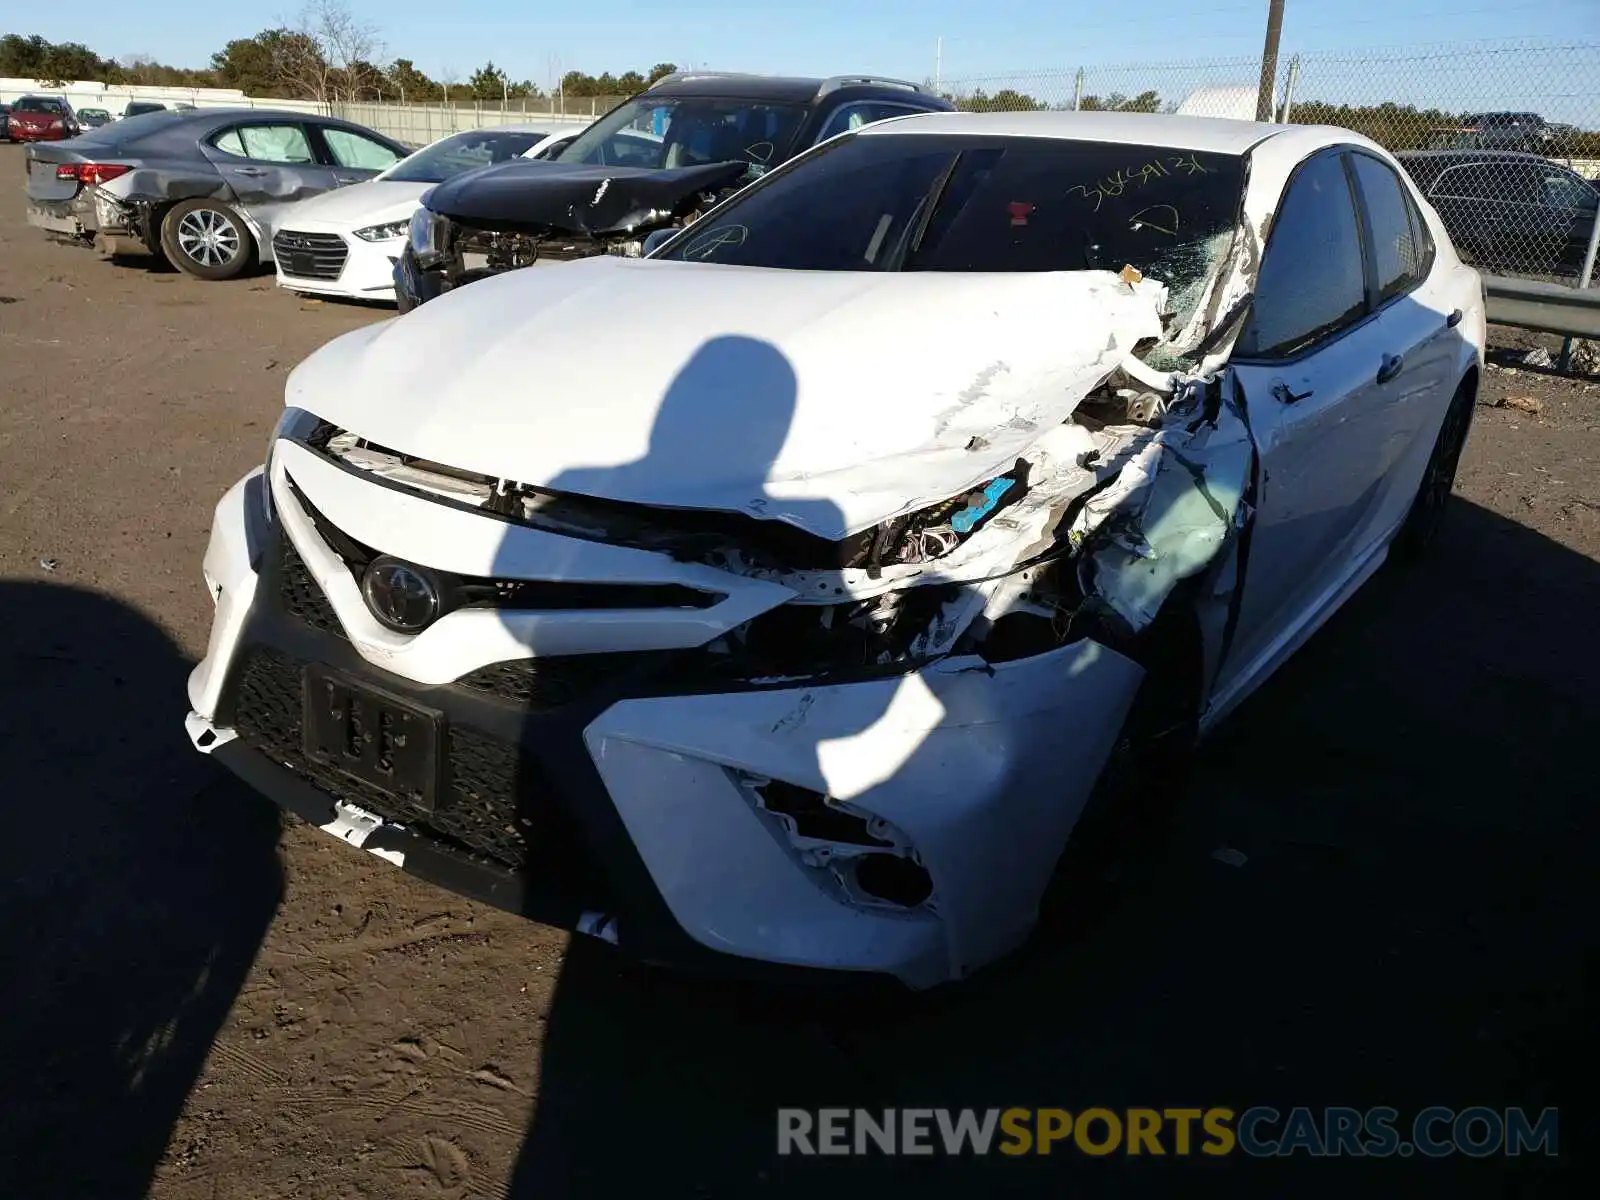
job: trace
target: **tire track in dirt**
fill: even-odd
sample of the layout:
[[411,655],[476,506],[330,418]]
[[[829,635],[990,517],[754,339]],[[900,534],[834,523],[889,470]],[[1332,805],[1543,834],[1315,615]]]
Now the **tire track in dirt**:
[[224,1041],[219,1040],[213,1044],[212,1057],[214,1066],[226,1064],[235,1067],[248,1077],[281,1087],[287,1083],[287,1077],[254,1054]]
[[347,1112],[359,1111],[376,1113],[378,1119],[393,1114],[402,1114],[444,1123],[496,1137],[520,1138],[523,1132],[522,1123],[508,1118],[497,1109],[467,1101],[445,1101],[430,1103],[405,1097],[398,1100],[374,1096],[353,1096],[347,1093],[307,1092],[288,1089],[272,1097],[275,1102],[290,1108],[309,1108],[335,1105]]

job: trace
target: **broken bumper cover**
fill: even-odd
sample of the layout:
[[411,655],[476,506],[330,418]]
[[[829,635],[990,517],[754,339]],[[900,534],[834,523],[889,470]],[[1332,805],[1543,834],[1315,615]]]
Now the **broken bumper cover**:
[[31,201],[27,210],[27,220],[30,225],[55,235],[75,240],[91,240],[98,228],[93,202],[81,196],[71,200],[59,201]]
[[86,188],[67,201],[31,201],[27,214],[28,223],[55,236],[75,241],[92,242],[105,254],[151,254],[155,253],[151,233],[145,226],[148,215],[136,211],[100,188]]
[[395,299],[405,312],[439,296],[449,289],[442,272],[437,270],[424,270],[417,261],[408,244],[393,267],[392,278]]
[[[259,471],[239,483],[219,504],[204,572],[217,609],[207,655],[191,675],[189,731],[194,743],[287,809],[433,883],[550,924],[597,934],[643,960],[684,968],[760,976],[818,969],[890,977],[916,989],[960,978],[1018,946],[1029,935],[1055,862],[1119,731],[1142,675],[1139,666],[1090,640],[1004,664],[952,658],[903,676],[821,686],[776,685],[708,694],[661,694],[645,682],[551,706],[483,694],[459,683],[425,686],[368,663],[343,630],[289,611],[279,565],[286,528],[267,524]],[[450,737],[451,771],[473,779],[472,796],[536,818],[526,861],[514,866],[437,831],[460,798],[441,795],[439,811],[411,821],[376,816],[370,796],[309,765],[299,750],[300,671],[309,663],[438,712]],[[828,794],[894,828],[932,880],[926,903],[899,906],[850,896],[750,793],[767,779]],[[282,734],[263,737],[259,705],[276,686]]]

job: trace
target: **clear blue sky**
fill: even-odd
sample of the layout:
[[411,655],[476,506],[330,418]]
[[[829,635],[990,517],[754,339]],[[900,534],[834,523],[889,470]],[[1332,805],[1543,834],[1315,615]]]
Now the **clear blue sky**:
[[[1079,64],[1147,63],[1247,57],[1260,54],[1267,0],[1145,0],[1129,6],[1110,0],[1008,0],[1002,3],[940,0],[604,0],[595,3],[501,0],[349,0],[351,9],[381,31],[386,59],[404,55],[435,76],[448,69],[463,79],[490,58],[514,76],[548,85],[554,66],[594,73],[642,69],[664,59],[685,65],[811,74],[867,69],[920,80],[934,74],[936,38],[943,37],[943,77],[1013,76],[1018,84],[1036,80],[1038,95],[1066,85],[1037,74],[1048,69],[1068,73]],[[1312,53],[1525,37],[1600,44],[1599,0],[1287,0],[1283,50]],[[249,35],[295,12],[300,0],[260,6],[219,6],[210,0],[165,0],[147,5],[7,5],[0,12],[0,29],[82,41],[111,58],[139,52],[176,65],[201,66],[228,39]],[[1450,90],[1443,103],[1489,103],[1480,71],[1462,65],[1429,67],[1428,91]],[[1600,78],[1537,79],[1538,89],[1573,109],[1600,108]],[[1110,74],[1096,90],[1128,90],[1136,81]],[[1251,82],[1210,77],[1201,82]],[[1180,82],[1156,80],[1166,91]],[[1520,82],[1498,91],[1527,90]]]

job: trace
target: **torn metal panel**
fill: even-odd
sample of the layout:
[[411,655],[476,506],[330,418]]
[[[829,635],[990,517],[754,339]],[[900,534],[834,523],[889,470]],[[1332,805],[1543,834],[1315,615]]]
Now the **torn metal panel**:
[[[1208,568],[1250,518],[1250,506],[1244,502],[1253,477],[1255,447],[1244,414],[1232,404],[1213,404],[1187,427],[1173,422],[1142,447],[1109,487],[1085,504],[1071,535],[1078,544],[1088,543],[1079,567],[1083,590],[1111,608],[1134,632],[1149,627],[1178,583]],[[1193,413],[1212,389],[1193,387],[1184,411]]]

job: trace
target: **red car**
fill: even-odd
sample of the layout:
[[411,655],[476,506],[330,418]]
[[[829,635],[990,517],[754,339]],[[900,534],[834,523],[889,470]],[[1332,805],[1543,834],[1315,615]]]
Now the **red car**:
[[8,139],[17,142],[30,142],[64,140],[79,135],[80,127],[70,106],[64,98],[43,96],[24,96],[13,104],[7,122]]

